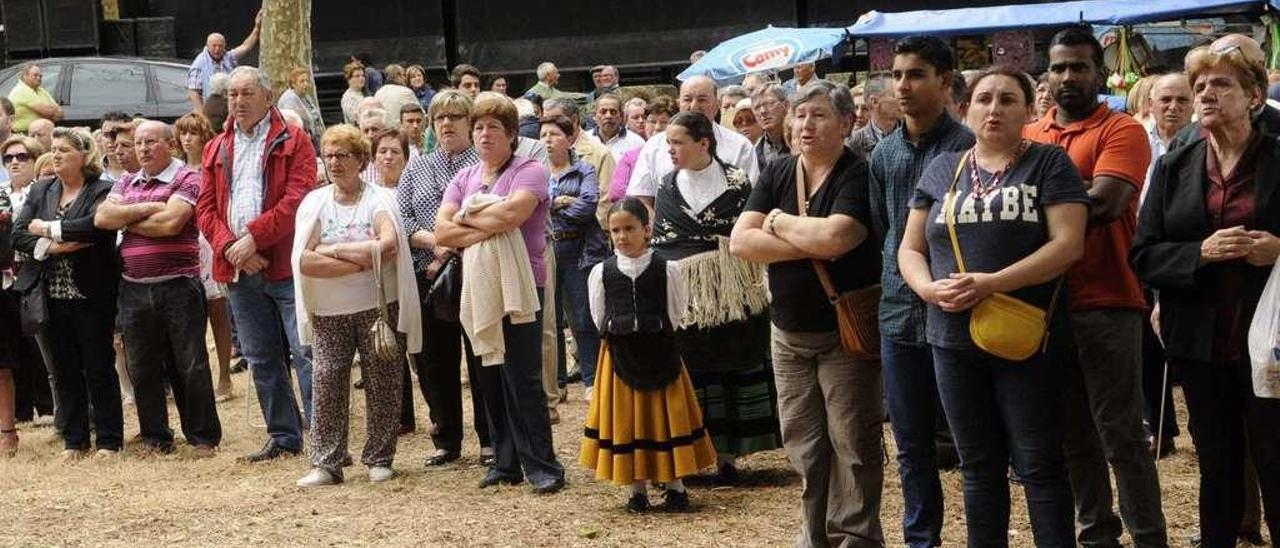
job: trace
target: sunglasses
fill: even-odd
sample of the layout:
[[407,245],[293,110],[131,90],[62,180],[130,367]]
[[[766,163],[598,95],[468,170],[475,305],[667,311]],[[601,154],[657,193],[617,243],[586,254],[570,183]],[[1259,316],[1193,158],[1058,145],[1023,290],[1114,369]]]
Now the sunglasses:
[[23,163],[27,162],[31,160],[31,154],[24,152],[20,153],[10,154],[5,154],[0,157],[4,164],[8,164],[16,160]]

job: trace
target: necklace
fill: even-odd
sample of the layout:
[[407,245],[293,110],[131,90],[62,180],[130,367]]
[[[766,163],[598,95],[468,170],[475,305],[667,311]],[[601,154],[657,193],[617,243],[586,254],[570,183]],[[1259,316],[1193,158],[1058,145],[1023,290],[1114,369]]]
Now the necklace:
[[982,184],[976,151],[970,155],[970,165],[971,193],[977,199],[982,200],[990,193],[1000,188],[1001,183],[1007,173],[1028,147],[1028,142],[1023,139],[1009,161],[1000,169],[992,174],[992,178],[986,184]]
[[[338,202],[336,189],[335,188],[334,201],[337,208],[334,214],[339,227],[350,227],[355,224],[355,219],[359,212],[359,205],[363,195],[364,189],[364,185],[362,184],[359,191],[355,196],[355,199],[351,206],[346,206]],[[350,208],[350,213],[345,221],[342,218],[343,208]]]

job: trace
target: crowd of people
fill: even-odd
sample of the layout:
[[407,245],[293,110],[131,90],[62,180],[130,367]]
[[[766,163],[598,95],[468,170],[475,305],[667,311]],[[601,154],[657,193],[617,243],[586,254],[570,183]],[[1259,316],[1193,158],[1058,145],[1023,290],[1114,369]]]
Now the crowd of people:
[[[739,481],[737,457],[781,447],[803,481],[798,546],[883,546],[884,422],[894,437],[903,504],[902,537],[912,547],[940,546],[946,515],[939,470],[960,467],[968,545],[1008,545],[1011,481],[1023,487],[1036,546],[1117,546],[1124,530],[1137,547],[1169,545],[1155,460],[1176,450],[1169,369],[1180,379],[1199,465],[1199,542],[1211,548],[1260,539],[1261,524],[1245,507],[1280,508],[1280,402],[1254,396],[1245,336],[1280,247],[1280,213],[1267,166],[1280,159],[1280,109],[1268,103],[1264,50],[1248,36],[1229,35],[1187,54],[1184,70],[1152,75],[1135,84],[1124,113],[1099,100],[1106,72],[1102,47],[1086,26],[1054,34],[1040,78],[1001,65],[962,75],[950,46],[933,36],[897,40],[891,68],[851,87],[821,79],[812,65],[797,66],[790,81],[759,72],[724,88],[704,75],[684,80],[675,97],[623,94],[616,67],[597,66],[585,107],[560,91],[554,64],[537,67],[538,83],[513,101],[504,79],[458,64],[446,89],[434,90],[420,65],[375,68],[360,54],[344,67],[343,123],[325,127],[313,99],[310,68],[290,70],[280,91],[260,69],[237,62],[257,44],[258,22],[237,49],[215,33],[192,65],[188,84],[194,111],[171,124],[108,112],[98,131],[56,126],[62,114],[31,64],[0,109],[4,289],[0,303],[0,456],[17,452],[19,421],[56,427],[66,460],[116,458],[125,450],[124,409],[136,411],[140,432],[128,445],[139,454],[170,454],[178,441],[167,414],[171,396],[192,457],[214,457],[223,435],[217,404],[232,398],[231,373],[246,364],[268,437],[246,464],[307,454],[303,487],[341,484],[353,462],[347,437],[352,390],[364,391],[368,427],[360,460],[372,482],[392,480],[399,435],[415,430],[414,376],[432,421],[429,469],[461,459],[464,434],[462,373],[467,374],[484,487],[528,482],[537,494],[554,494],[567,484],[551,435],[570,384],[581,381],[588,408],[578,461],[599,479],[628,488],[627,511],[650,512],[649,488],[660,488],[665,511],[691,509],[685,479],[707,472],[715,485]],[[210,328],[216,345],[216,380],[205,340]]]

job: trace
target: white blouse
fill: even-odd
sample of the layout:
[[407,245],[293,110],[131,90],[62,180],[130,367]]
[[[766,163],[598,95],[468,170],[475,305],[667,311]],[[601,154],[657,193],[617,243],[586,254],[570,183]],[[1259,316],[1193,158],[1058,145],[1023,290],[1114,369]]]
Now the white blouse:
[[702,170],[680,169],[675,176],[677,188],[690,208],[687,213],[695,217],[729,188],[725,174],[719,163],[713,160]]
[[[672,326],[679,327],[687,304],[687,293],[679,264],[669,260],[666,264],[666,298],[667,310]],[[588,278],[589,302],[592,319],[599,330],[603,329],[606,312],[605,308],[606,296],[603,284],[603,272],[604,262],[593,266]],[[615,253],[619,270],[630,279],[635,280],[648,268],[654,252],[650,247],[641,256],[634,258],[628,257],[617,251]]]

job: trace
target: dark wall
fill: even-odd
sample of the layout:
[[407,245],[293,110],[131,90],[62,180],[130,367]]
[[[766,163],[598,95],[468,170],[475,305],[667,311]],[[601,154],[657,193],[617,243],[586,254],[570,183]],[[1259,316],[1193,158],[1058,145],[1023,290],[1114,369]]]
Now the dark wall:
[[587,68],[597,64],[610,63],[624,68],[685,62],[692,51],[710,48],[720,41],[771,24],[778,26],[794,26],[796,22],[796,4],[792,2],[759,2],[745,10],[743,2],[728,0],[659,0],[622,2],[591,0],[566,0],[558,2],[514,2],[459,0],[457,6],[458,60],[475,64],[483,70],[510,73],[532,73],[539,61],[552,60],[563,70]]
[[[353,52],[368,52],[378,65],[407,61],[440,67],[445,64],[441,2],[414,0],[364,0],[350,1],[314,0],[312,4],[313,59],[320,71],[338,71]],[[206,36],[213,32],[221,32],[227,37],[228,47],[235,47],[248,35],[261,0],[150,0],[145,13],[121,14],[125,17],[152,16],[173,16],[175,20],[178,57],[193,58],[204,46]]]

